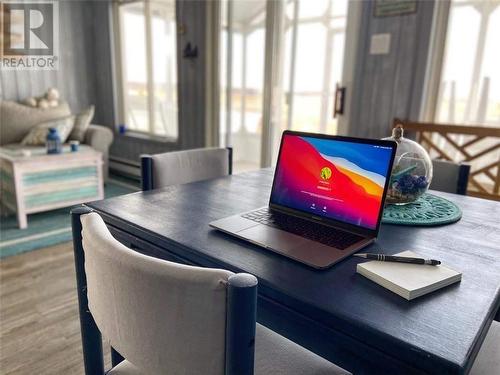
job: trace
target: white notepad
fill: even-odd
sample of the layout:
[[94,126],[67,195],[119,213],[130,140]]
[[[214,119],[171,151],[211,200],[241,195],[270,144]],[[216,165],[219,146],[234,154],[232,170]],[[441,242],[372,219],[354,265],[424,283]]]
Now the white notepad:
[[[357,265],[357,272],[362,275],[406,299],[411,300],[449,285],[460,281],[462,274],[442,265],[436,266],[391,262],[370,261]],[[394,255],[410,257],[422,257],[410,251],[405,251]]]

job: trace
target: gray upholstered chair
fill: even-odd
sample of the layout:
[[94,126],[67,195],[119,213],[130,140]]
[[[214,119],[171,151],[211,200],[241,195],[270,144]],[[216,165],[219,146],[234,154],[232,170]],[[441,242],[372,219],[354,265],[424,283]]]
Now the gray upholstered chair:
[[111,345],[124,359],[107,374],[114,375],[202,374],[207,375],[236,374],[241,375],[260,374],[307,375],[346,374],[344,370],[255,322],[257,281],[254,276],[246,274],[234,274],[229,271],[183,265],[143,255],[124,246],[111,235],[101,217],[96,213],[81,214],[83,247],[85,256],[85,269],[89,309],[99,330],[109,340]]
[[467,190],[468,179],[470,171],[470,165],[442,160],[432,159],[433,169],[433,177],[431,182],[430,189],[446,192],[457,194],[465,195]]
[[163,153],[154,155],[141,155],[141,164],[142,190],[149,190],[172,185],[182,184],[210,179],[225,176],[232,173],[232,148],[201,148],[196,149]]

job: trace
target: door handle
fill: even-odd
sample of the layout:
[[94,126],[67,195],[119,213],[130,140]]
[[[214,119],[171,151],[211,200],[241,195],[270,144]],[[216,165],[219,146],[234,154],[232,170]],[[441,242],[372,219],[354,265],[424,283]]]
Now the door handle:
[[345,97],[346,87],[340,87],[338,83],[336,84],[335,93],[333,107],[334,108],[333,113],[333,118],[336,118],[338,114],[339,115],[343,115],[344,113],[345,101]]

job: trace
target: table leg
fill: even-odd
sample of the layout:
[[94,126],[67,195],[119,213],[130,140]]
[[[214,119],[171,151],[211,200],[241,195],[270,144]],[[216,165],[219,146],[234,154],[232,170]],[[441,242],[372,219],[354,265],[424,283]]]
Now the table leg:
[[23,212],[20,210],[18,210],[17,213],[17,217],[18,225],[20,229],[26,229],[27,227],[27,215]]
[[86,375],[104,375],[104,364],[101,334],[89,310],[87,294],[87,285],[84,264],[84,254],[81,235],[82,227],[80,220],[81,215],[93,211],[85,206],[80,206],[71,210],[72,222],[72,228],[74,252],[78,298],[79,306],[79,312],[82,342],[85,372]]
[[24,171],[14,164],[13,167],[12,175],[14,183],[15,198],[16,210],[18,225],[20,229],[27,229],[27,217],[24,204],[24,188],[22,175]]

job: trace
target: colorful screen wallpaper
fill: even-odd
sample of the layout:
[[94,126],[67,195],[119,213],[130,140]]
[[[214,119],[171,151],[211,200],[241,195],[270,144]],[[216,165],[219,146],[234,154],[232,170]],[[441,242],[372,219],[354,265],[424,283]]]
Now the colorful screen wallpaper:
[[358,225],[370,229],[376,229],[377,221],[382,204],[383,192],[391,158],[391,148],[388,147],[334,140],[305,137],[288,134],[284,136],[279,164],[277,168],[274,186],[271,196],[271,202],[277,204],[348,223]]

